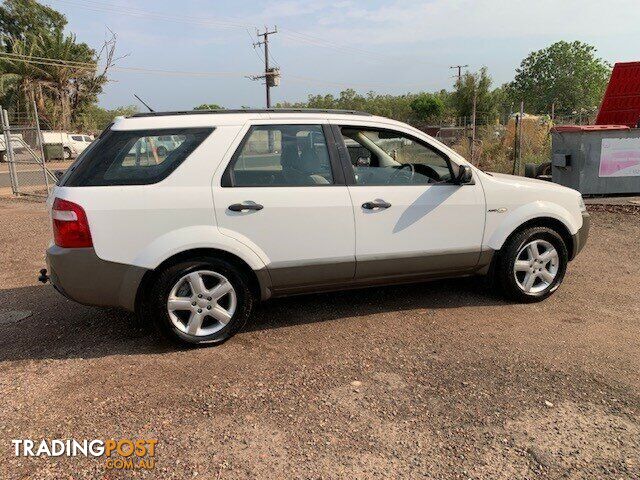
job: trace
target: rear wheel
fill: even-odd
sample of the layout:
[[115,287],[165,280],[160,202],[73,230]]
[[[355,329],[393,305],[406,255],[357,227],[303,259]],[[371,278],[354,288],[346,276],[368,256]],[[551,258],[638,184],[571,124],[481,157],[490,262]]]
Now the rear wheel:
[[229,338],[243,327],[252,309],[253,298],[246,279],[234,266],[225,261],[213,258],[204,258],[174,265],[161,272],[153,285],[146,307],[147,312],[163,334],[176,343],[190,345],[220,343]]
[[508,239],[501,251],[497,260],[495,272],[497,285],[507,297],[520,302],[534,302],[543,300],[552,294],[560,285],[564,277],[568,262],[568,253],[567,248],[561,236],[555,231],[546,227],[533,227],[517,233]]

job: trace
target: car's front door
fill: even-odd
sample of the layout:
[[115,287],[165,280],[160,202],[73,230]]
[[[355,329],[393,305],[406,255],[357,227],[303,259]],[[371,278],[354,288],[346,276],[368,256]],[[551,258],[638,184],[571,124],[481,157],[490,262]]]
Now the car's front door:
[[453,180],[458,168],[442,150],[407,133],[396,130],[354,125],[333,126],[335,136],[340,139],[339,146],[355,214],[356,234],[356,280],[377,278],[460,272],[473,269],[479,263],[485,217],[484,197],[479,183],[457,185]]
[[354,213],[333,137],[328,124],[315,123],[255,124],[250,126],[228,163],[218,185],[214,185],[214,201],[218,226],[223,234],[231,236],[251,247],[264,259],[271,277],[274,290],[293,290],[313,285],[333,284],[352,281],[355,269],[355,242]]

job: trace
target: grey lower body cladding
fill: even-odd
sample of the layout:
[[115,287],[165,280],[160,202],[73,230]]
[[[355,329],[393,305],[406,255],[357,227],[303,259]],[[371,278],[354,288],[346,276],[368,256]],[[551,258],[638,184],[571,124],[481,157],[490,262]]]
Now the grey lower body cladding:
[[[288,262],[255,272],[259,282],[262,299],[292,294],[362,287],[398,283],[407,283],[422,280],[483,273],[491,261],[493,251],[462,251],[433,254],[417,255],[378,256],[367,258],[358,262],[353,259],[333,259],[321,262]],[[100,259],[93,248],[63,248],[52,245],[47,251],[47,263],[52,284],[60,293],[81,304],[100,306],[120,307],[131,311],[135,310],[137,292],[147,269]]]
[[588,237],[590,229],[590,225],[591,221],[589,214],[587,212],[583,212],[582,215],[583,222],[582,226],[575,235],[572,236],[573,245],[572,251],[571,260],[583,249],[587,242]]
[[324,291],[399,283],[408,283],[424,280],[469,275],[476,273],[485,273],[493,256],[493,250],[480,251],[476,250],[471,251],[463,250],[432,253],[365,256],[357,261],[352,257],[319,262],[300,261],[268,265],[268,270],[271,282],[266,292],[263,289],[263,298],[319,291]]
[[99,258],[93,248],[63,248],[53,245],[47,251],[47,262],[51,282],[58,291],[67,297],[79,303],[88,305],[121,307],[133,311],[138,288],[143,277],[147,270],[143,268],[124,264],[106,261]]

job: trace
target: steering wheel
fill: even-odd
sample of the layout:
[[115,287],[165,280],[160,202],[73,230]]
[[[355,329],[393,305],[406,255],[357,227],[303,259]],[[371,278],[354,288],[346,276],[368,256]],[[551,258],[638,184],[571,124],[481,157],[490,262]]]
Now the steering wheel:
[[429,177],[435,181],[436,182],[442,181],[442,179],[439,173],[432,167],[428,165],[424,164],[420,167],[425,170],[425,175]]
[[387,184],[391,184],[392,181],[402,172],[404,168],[409,167],[411,171],[411,176],[410,174],[409,180],[412,181],[415,175],[415,169],[414,165],[409,163],[404,163],[406,164],[400,164],[400,165],[389,177]]

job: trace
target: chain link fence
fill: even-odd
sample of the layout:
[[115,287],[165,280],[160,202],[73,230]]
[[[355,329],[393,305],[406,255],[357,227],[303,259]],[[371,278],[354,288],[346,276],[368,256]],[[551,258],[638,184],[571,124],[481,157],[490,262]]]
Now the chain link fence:
[[23,196],[45,198],[57,179],[51,169],[66,169],[71,158],[65,160],[64,144],[62,134],[58,144],[52,138],[50,143],[45,143],[40,126],[35,104],[30,112],[9,112],[0,107],[0,194],[4,195]]

